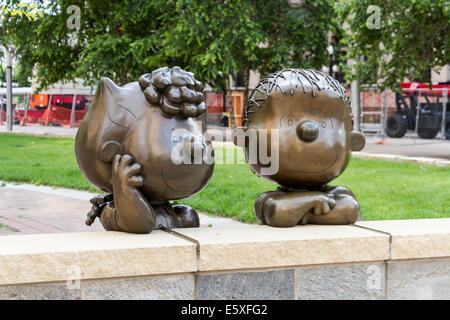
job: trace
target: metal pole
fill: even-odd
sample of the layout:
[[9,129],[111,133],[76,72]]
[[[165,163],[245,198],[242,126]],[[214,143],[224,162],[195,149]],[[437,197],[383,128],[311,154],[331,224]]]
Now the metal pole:
[[77,94],[73,95],[73,100],[71,112],[70,121],[70,128],[73,128],[74,124],[75,112],[76,101],[77,95],[75,95]]
[[419,90],[418,102],[417,106],[416,115],[415,134],[415,143],[418,136],[419,117],[419,115],[421,104],[420,100],[421,98],[421,91]]
[[23,125],[27,124],[26,123],[28,110],[30,99],[30,95],[28,92],[26,95],[25,105],[24,118]]
[[[446,88],[444,88],[443,93],[443,103],[442,101],[443,107],[442,126],[441,128],[442,140],[445,140],[446,138],[446,110],[448,99],[448,89]],[[450,131],[450,128],[449,129]],[[449,133],[450,135],[450,132]]]
[[386,100],[387,100],[386,94],[386,90],[382,92],[381,97],[381,116],[382,134],[382,140],[384,143],[385,139],[385,132],[386,124],[387,104]]
[[0,108],[0,124],[2,124],[4,120],[3,119],[3,103],[4,95],[1,95],[2,101],[1,99]]
[[352,111],[354,115],[354,129],[357,131],[361,131],[360,120],[361,115],[360,104],[360,88],[358,79],[351,82],[351,87],[352,107]]
[[9,48],[5,47],[6,63],[6,71],[7,93],[7,129],[8,131],[12,131],[13,127],[13,120],[12,99],[12,58],[11,53],[9,50]]
[[44,125],[47,126],[48,126],[49,117],[50,109],[51,111],[51,106],[52,94],[50,94],[49,98],[47,111],[46,120]]

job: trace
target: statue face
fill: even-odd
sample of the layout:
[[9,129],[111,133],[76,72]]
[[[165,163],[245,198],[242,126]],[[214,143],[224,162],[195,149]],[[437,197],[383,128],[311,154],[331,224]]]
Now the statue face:
[[[348,164],[351,148],[351,131],[352,125],[349,108],[341,99],[332,97],[320,92],[313,97],[310,92],[304,93],[302,89],[295,89],[292,96],[289,92],[283,93],[279,91],[273,92],[262,107],[252,115],[248,124],[248,128],[273,130],[279,129],[279,171],[272,175],[262,177],[287,187],[298,188],[323,185],[334,179],[342,173]],[[250,164],[253,171],[260,175],[261,164]]]
[[[133,155],[143,168],[144,185],[141,189],[149,200],[174,200],[191,196],[204,188],[208,182],[213,172],[213,160],[209,159],[208,164],[204,162],[205,158],[193,159],[194,153],[201,157],[203,155],[207,156],[212,154],[212,144],[204,140],[202,122],[193,118],[166,117],[159,108],[153,108],[147,116],[140,119],[124,140],[124,154]],[[188,145],[189,154],[186,159],[188,163],[183,163],[184,145]]]

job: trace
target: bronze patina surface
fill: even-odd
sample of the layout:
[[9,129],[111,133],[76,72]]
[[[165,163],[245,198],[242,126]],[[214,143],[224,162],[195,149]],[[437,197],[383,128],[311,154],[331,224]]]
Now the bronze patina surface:
[[[148,233],[157,228],[199,227],[199,220],[196,211],[188,206],[180,205],[171,205],[169,201],[191,196],[201,191],[207,184],[213,172],[214,161],[211,142],[206,140],[204,136],[206,128],[206,106],[203,101],[202,84],[194,78],[193,74],[176,67],[170,69],[165,67],[144,75],[138,81],[119,87],[106,77],[101,80],[92,104],[81,124],[76,137],[75,148],[78,164],[85,177],[94,185],[108,193],[91,199],[92,209],[88,214],[87,225],[92,224],[96,217],[100,217],[101,222],[106,230],[124,231],[135,233]],[[186,152],[192,161],[174,162],[172,156]]]
[[[352,191],[344,187],[335,187],[326,185],[339,176],[346,168],[350,158],[351,150],[358,151],[364,147],[365,140],[362,134],[352,130],[353,124],[349,98],[341,85],[329,76],[315,70],[289,69],[272,74],[265,78],[252,93],[245,109],[244,130],[267,131],[268,141],[266,155],[270,152],[271,144],[277,143],[279,152],[277,173],[268,175],[261,172],[264,167],[258,156],[256,163],[250,163],[252,171],[261,177],[280,185],[278,189],[261,194],[255,201],[255,214],[261,223],[279,227],[288,227],[300,224],[352,224],[360,218],[360,208]],[[275,136],[272,130],[278,130],[279,141],[271,141],[270,137]],[[247,142],[244,148],[248,161],[250,149]],[[258,134],[258,149],[261,148]]]

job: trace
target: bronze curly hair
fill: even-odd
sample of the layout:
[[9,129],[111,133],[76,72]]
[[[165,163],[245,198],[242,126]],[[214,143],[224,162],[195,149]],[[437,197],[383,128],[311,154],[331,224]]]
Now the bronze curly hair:
[[203,100],[203,87],[202,83],[194,78],[194,74],[186,71],[177,66],[172,68],[165,67],[155,70],[151,73],[144,74],[139,79],[139,84],[144,93],[146,99],[150,104],[159,106],[165,114],[170,116],[181,115],[187,118],[198,116],[206,111],[206,105]]

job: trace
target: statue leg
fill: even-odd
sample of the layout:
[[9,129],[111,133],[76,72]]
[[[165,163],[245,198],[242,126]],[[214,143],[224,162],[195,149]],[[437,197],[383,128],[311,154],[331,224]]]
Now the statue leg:
[[103,208],[101,216],[101,221],[106,230],[123,231],[133,233],[148,233],[152,231],[156,224],[156,215],[154,209],[143,195],[138,188],[143,185],[143,178],[137,174],[141,171],[141,166],[134,162],[134,158],[129,155],[116,155],[112,165],[112,182],[113,186],[114,202],[110,202]]
[[335,194],[334,196],[330,194],[335,200],[336,204],[327,214],[319,215],[315,215],[309,212],[299,224],[318,224],[335,225],[354,224],[360,217],[360,209],[359,204],[354,197],[344,194]]
[[257,199],[255,205],[255,213],[257,217],[263,224],[267,224],[276,227],[291,227],[301,223],[308,214],[320,215],[329,213],[331,208],[335,206],[335,200],[329,197],[325,193],[317,191],[285,191],[280,190],[261,194]]

